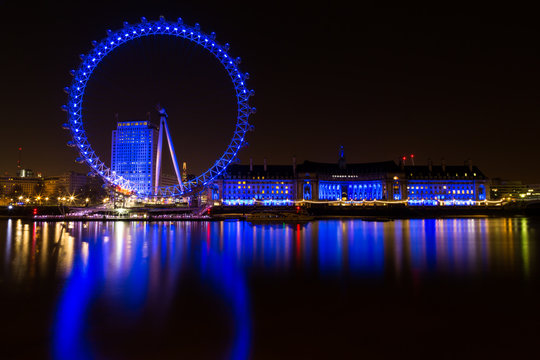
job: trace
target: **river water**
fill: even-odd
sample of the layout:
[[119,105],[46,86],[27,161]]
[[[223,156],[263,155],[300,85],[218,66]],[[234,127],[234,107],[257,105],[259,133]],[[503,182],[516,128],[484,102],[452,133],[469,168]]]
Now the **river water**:
[[0,359],[379,359],[413,357],[420,359],[536,358],[540,328],[539,254],[540,218],[466,218],[462,219],[423,219],[376,222],[357,220],[321,220],[306,224],[256,225],[241,221],[205,222],[85,222],[55,223],[8,220],[0,222]]

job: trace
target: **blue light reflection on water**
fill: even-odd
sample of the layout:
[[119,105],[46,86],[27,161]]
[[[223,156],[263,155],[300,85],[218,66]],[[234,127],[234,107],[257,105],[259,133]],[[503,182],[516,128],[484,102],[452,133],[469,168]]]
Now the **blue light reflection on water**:
[[[59,301],[54,330],[54,358],[59,359],[83,359],[100,358],[99,354],[95,354],[85,337],[86,326],[89,307],[96,298],[105,295],[110,305],[114,303],[132,316],[137,316],[148,301],[147,297],[152,296],[154,303],[159,303],[162,312],[169,306],[183,261],[189,261],[191,266],[199,271],[202,281],[212,284],[217,294],[232,310],[232,316],[234,320],[234,335],[228,359],[245,359],[249,358],[250,338],[250,323],[248,293],[243,273],[235,265],[232,258],[211,248],[208,243],[202,242],[195,246],[191,246],[191,226],[196,231],[202,228],[197,224],[185,223],[178,227],[173,224],[133,224],[116,223],[109,225],[114,228],[115,237],[111,239],[104,235],[103,241],[94,237],[83,237],[81,241],[88,242],[89,248],[87,262],[82,256],[76,255],[71,273]],[[148,239],[146,235],[150,226],[155,237]],[[182,254],[187,251],[191,255],[189,259],[183,258]],[[148,253],[148,241],[152,247]],[[203,225],[209,230],[210,224]],[[133,234],[143,234],[134,238]]]
[[61,359],[90,359],[94,358],[91,348],[84,334],[85,327],[84,326],[87,320],[87,310],[92,301],[98,286],[98,279],[103,277],[103,272],[102,253],[103,244],[100,243],[92,249],[89,261],[85,263],[80,255],[76,255],[71,274],[66,283],[65,288],[59,302],[54,328],[53,348],[54,358]]
[[[384,272],[384,224],[376,222],[365,222],[351,221],[347,224],[348,232],[348,236],[347,241],[348,247],[348,262],[351,273],[362,274],[374,276],[381,276]],[[364,239],[370,239],[367,241]]]
[[[299,271],[325,277],[345,276],[374,279],[381,282],[390,277],[394,283],[411,279],[416,284],[428,276],[483,277],[499,271],[526,279],[537,271],[537,253],[538,223],[532,227],[528,218],[507,219],[425,219],[384,222],[371,222],[356,220],[334,220],[313,222],[306,225],[275,225],[255,226],[237,221],[199,223],[179,222],[167,223],[70,223],[66,232],[61,230],[60,224],[35,223],[31,224],[10,220],[0,224],[6,234],[6,240],[1,244],[4,278],[15,283],[47,275],[53,261],[54,276],[63,281],[63,289],[58,302],[53,332],[53,354],[57,359],[99,357],[86,337],[89,308],[97,298],[105,298],[108,305],[121,308],[131,317],[136,317],[149,308],[156,317],[165,317],[175,305],[173,297],[180,286],[180,275],[187,270],[198,272],[200,281],[210,285],[217,297],[226,304],[234,323],[228,358],[244,359],[249,357],[252,339],[252,327],[249,276],[254,272],[272,276],[276,274],[291,274]],[[60,246],[52,246],[61,237]]]

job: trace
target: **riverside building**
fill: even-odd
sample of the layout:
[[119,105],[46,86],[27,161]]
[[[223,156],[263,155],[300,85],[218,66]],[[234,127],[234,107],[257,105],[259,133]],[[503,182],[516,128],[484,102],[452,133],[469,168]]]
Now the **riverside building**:
[[254,165],[251,160],[249,165],[232,165],[228,167],[227,172],[216,180],[210,189],[212,198],[216,202],[229,206],[248,205],[290,205],[313,202],[344,202],[369,204],[378,203],[401,203],[413,206],[467,206],[479,204],[488,200],[489,188],[489,180],[479,169],[470,162],[461,166],[447,166],[444,161],[435,167],[430,161],[428,165],[408,166],[389,161],[370,163],[346,163],[343,148],[336,163],[324,163],[308,161],[297,165],[294,158],[291,165],[268,165],[265,160],[263,165]]

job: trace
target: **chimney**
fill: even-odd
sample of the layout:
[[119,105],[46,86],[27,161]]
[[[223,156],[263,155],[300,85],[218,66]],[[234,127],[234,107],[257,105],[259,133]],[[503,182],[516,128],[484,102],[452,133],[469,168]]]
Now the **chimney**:
[[253,170],[253,161],[251,157],[249,160],[249,171],[252,172]]
[[22,147],[19,147],[18,150],[18,155],[17,168],[20,169],[21,169],[22,165],[21,166],[22,162]]
[[469,158],[467,161],[467,165],[469,169],[469,173],[470,171],[472,174],[473,170],[472,160]]
[[267,170],[267,160],[268,159],[264,158],[264,172],[268,171]]
[[151,114],[152,113],[148,112],[146,114],[146,119],[149,123],[151,120]]
[[115,122],[118,122],[119,120],[119,115],[120,114],[116,113],[114,115]]
[[294,155],[292,159],[293,165],[293,175],[295,178],[296,174],[296,158]]
[[433,163],[432,165],[432,160],[430,159],[428,159],[428,167],[430,174],[432,171],[432,167]]
[[441,165],[443,173],[446,172],[446,162],[444,158],[442,158],[441,161]]

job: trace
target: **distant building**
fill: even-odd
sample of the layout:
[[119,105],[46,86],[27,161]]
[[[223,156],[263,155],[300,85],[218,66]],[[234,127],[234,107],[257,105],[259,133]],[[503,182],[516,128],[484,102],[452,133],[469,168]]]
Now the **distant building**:
[[179,184],[178,179],[175,175],[161,173],[160,178],[159,185],[162,186],[174,186]]
[[540,198],[540,184],[525,184],[521,181],[517,180],[504,180],[497,178],[491,180],[491,198],[496,200],[503,199],[507,200],[530,199],[536,199]]
[[183,183],[187,182],[188,179],[186,178],[188,177],[187,170],[187,164],[188,163],[184,162],[182,164],[182,173],[181,178],[182,176],[182,181]]
[[43,179],[34,177],[31,178],[27,177],[0,177],[0,195],[7,197],[17,197],[22,195],[27,196],[31,196],[36,195],[41,193],[43,185]]
[[157,138],[158,134],[157,127],[149,121],[127,121],[117,123],[117,129],[113,131],[112,138],[111,165],[111,171],[117,175],[122,177],[132,182],[134,186],[134,190],[141,194],[149,195],[152,194],[155,175],[155,166],[157,146]]
[[525,197],[529,199],[540,199],[540,184],[528,184],[528,187],[526,195],[522,197]]
[[17,170],[17,177],[22,178],[35,178],[33,170],[29,169],[22,169],[22,168]]
[[[47,196],[71,195],[80,193],[85,191],[87,187],[92,185],[100,180],[90,177],[85,174],[78,173],[73,171],[62,174],[62,175],[46,177],[43,180],[43,194]],[[99,183],[94,185],[99,187]]]

